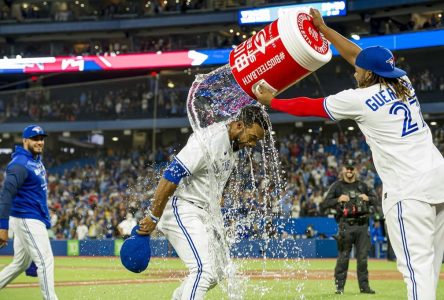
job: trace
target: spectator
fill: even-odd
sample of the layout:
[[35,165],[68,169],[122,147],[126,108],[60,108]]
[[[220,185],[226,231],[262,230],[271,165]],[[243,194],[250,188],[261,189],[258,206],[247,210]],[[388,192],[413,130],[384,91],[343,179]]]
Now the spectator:
[[85,240],[87,236],[88,232],[88,228],[85,223],[83,219],[80,222],[79,226],[77,226],[76,231],[76,235],[78,240]]
[[136,220],[131,213],[128,213],[123,221],[118,224],[117,229],[118,227],[120,237],[124,239],[128,238],[131,234],[132,229],[137,225],[137,221]]

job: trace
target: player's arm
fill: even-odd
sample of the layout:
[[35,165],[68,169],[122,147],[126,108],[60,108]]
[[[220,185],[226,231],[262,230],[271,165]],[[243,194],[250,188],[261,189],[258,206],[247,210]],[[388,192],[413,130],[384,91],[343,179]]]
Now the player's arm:
[[270,106],[272,109],[291,114],[296,116],[305,117],[316,117],[329,118],[324,106],[324,98],[316,98],[300,97],[288,99],[276,99],[270,89],[263,85],[259,85],[254,92],[258,101],[264,105]]
[[17,165],[13,165],[6,170],[6,177],[4,183],[3,189],[0,198],[0,248],[6,246],[8,239],[9,219],[12,202],[17,193],[18,189],[21,187],[27,176],[27,170],[24,166],[16,164]]
[[320,13],[317,9],[311,8],[310,13],[313,18],[313,23],[324,36],[325,38],[333,44],[341,56],[349,63],[353,66],[355,66],[355,61],[357,56],[362,49],[356,44],[346,38],[336,31],[330,28],[325,24],[323,19]]
[[146,217],[140,221],[140,230],[138,230],[138,234],[145,235],[149,235],[155,228],[159,220],[162,215],[166,205],[169,199],[174,193],[179,183],[182,178],[189,175],[188,170],[180,162],[176,157],[165,171],[157,187],[155,192],[153,201]]

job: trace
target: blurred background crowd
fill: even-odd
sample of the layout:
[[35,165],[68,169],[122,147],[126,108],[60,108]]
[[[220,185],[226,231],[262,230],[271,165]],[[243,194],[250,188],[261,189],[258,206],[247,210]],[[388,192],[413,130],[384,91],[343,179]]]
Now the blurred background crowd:
[[[162,169],[177,149],[173,144],[167,147],[162,147],[155,153],[145,150],[134,150],[123,153],[98,153],[94,160],[87,162],[79,160],[62,171],[51,172],[55,159],[49,151],[45,157],[48,167],[48,201],[50,209],[52,227],[49,232],[52,239],[99,239],[121,237],[128,235],[132,227],[143,217],[144,211],[149,204]],[[356,162],[359,178],[376,190],[378,197],[381,193],[381,182],[373,166],[369,149],[362,135],[356,131],[337,132],[332,135],[313,130],[304,134],[292,134],[278,138],[276,143],[283,169],[286,175],[287,187],[273,207],[273,216],[279,218],[290,218],[322,216],[319,206],[329,186],[337,179],[343,161],[352,157]],[[241,205],[236,205],[236,214],[241,218],[246,217],[261,206],[261,197],[254,189],[246,189],[237,200]],[[444,153],[444,127],[434,128],[435,144]],[[225,211],[230,210],[230,203],[224,206]],[[64,164],[63,160],[57,163]]]

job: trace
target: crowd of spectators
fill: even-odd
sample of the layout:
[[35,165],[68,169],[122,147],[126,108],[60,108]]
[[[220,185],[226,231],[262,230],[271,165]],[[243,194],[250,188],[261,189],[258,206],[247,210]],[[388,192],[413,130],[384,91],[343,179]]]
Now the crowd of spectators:
[[143,17],[171,13],[185,13],[191,11],[197,12],[201,10],[217,10],[245,6],[254,6],[262,4],[281,2],[286,1],[246,0],[165,0],[141,1],[119,0],[99,1],[89,0],[49,1],[22,1],[4,0],[0,2],[0,20],[15,20],[19,22],[30,21],[41,19],[61,21],[101,20],[115,18],[126,18]]
[[[97,158],[94,164],[80,165],[67,169],[60,173],[52,172],[56,155],[49,148],[44,159],[48,167],[48,202],[51,218],[50,236],[54,239],[101,239],[127,236],[129,228],[142,218],[146,209],[149,205],[156,185],[162,173],[162,169],[180,145],[176,144],[160,148],[154,153],[144,149],[121,152],[108,150],[97,154]],[[258,184],[236,191],[230,195],[238,195],[237,199],[225,199],[222,205],[229,218],[228,222],[235,220],[236,228],[240,237],[254,238],[263,235],[264,229],[259,227],[265,213],[274,218],[290,218],[322,216],[319,206],[329,186],[336,180],[343,161],[352,157],[358,164],[359,178],[375,189],[377,194],[381,196],[381,182],[372,163],[370,151],[361,132],[351,131],[343,132],[339,130],[328,133],[322,130],[313,130],[302,134],[292,133],[277,139],[276,145],[285,180],[285,188],[278,193],[274,186],[265,180],[260,180],[259,170],[254,176]],[[444,127],[432,127],[436,145],[444,154]],[[263,160],[259,148],[251,156],[257,161]],[[283,238],[291,238],[284,233],[279,234]],[[226,189],[234,188],[228,184]],[[272,197],[267,199],[267,193]],[[252,173],[247,169],[246,174]]]
[[[0,119],[4,122],[30,122],[53,121],[76,121],[95,120],[99,118],[103,120],[111,120],[145,118],[153,118],[154,110],[154,88],[150,87],[141,80],[135,80],[130,82],[89,85],[82,87],[51,89],[35,88],[16,93],[8,93],[0,94]],[[184,86],[173,88],[160,88],[157,97],[157,109],[156,114],[158,118],[171,117],[186,117],[185,99],[189,90]]]
[[[127,0],[97,1],[78,0],[74,1],[33,1],[29,3],[22,1],[0,0],[0,22],[35,22],[68,21],[83,21],[146,17],[169,14],[194,13],[204,13],[209,11],[243,7],[252,7],[289,1],[254,0],[178,0],[131,1]],[[129,31],[124,33],[118,38],[80,38],[70,41],[56,40],[45,43],[23,42],[11,36],[6,37],[6,43],[0,47],[0,55],[10,57],[23,56],[21,57],[68,55],[74,56],[83,55],[102,55],[141,52],[231,47],[240,43],[250,36],[252,29],[244,28],[238,28],[240,35],[223,30],[215,30],[207,33],[191,34],[186,33],[143,37]],[[432,11],[428,13],[416,13],[406,14],[399,17],[386,17],[380,18],[374,17],[370,14],[361,14],[362,24],[355,29],[362,35],[381,35],[420,30],[428,30],[442,27],[442,12]],[[350,28],[344,29],[339,27],[338,30],[347,35],[354,32]]]

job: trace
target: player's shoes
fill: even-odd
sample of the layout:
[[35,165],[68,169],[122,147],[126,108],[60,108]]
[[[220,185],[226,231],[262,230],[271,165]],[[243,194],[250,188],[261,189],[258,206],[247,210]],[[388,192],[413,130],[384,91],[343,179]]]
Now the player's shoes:
[[370,288],[368,287],[369,288],[361,289],[360,291],[361,293],[368,294],[375,294],[376,292]]
[[344,289],[337,289],[335,293],[336,294],[340,294],[340,295],[344,294]]

